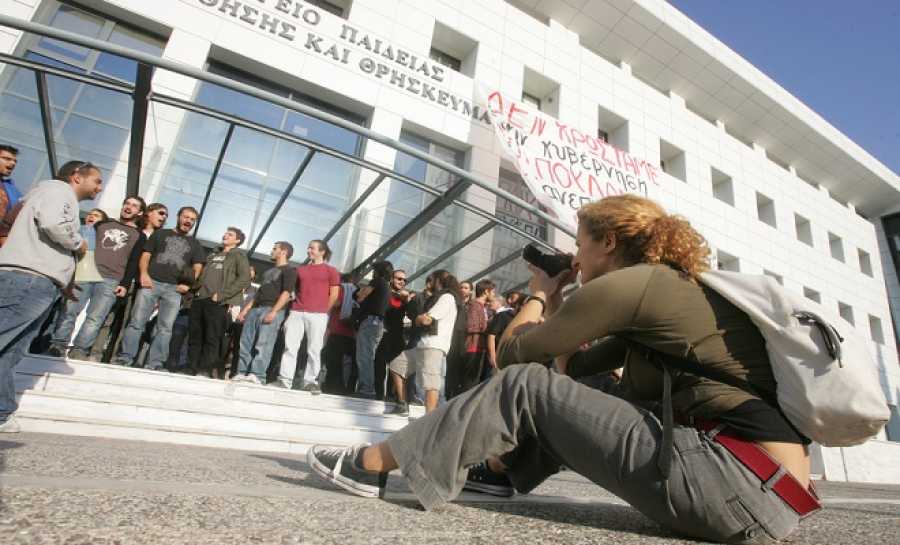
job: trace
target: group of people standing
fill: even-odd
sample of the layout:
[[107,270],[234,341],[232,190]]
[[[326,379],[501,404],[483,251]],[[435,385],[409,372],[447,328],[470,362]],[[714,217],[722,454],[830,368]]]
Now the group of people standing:
[[[15,148],[3,145],[0,149],[0,213],[0,275],[11,288],[2,296],[28,302],[30,288],[41,292],[28,312],[3,312],[3,320],[15,323],[0,330],[3,389],[0,424],[16,409],[12,369],[27,348],[51,356],[207,376],[318,393],[322,392],[397,402],[390,412],[407,415],[410,398],[423,402],[428,410],[489,377],[496,364],[496,339],[515,311],[518,294],[511,294],[503,305],[491,280],[461,283],[445,269],[430,273],[420,294],[406,289],[406,272],[385,261],[373,263],[371,280],[361,286],[329,264],[331,250],[325,240],[310,240],[303,266],[290,265],[295,249],[289,241],[276,241],[270,252],[271,264],[254,283],[255,271],[241,246],[246,238],[240,227],[227,227],[218,245],[208,252],[192,234],[200,214],[189,205],[177,210],[174,227],[166,228],[168,206],[132,195],[125,198],[116,218],[97,208],[82,215],[78,202],[95,198],[102,189],[101,171],[89,162],[71,161],[62,166],[56,179],[41,182],[23,196],[10,178],[18,157]],[[19,287],[26,285],[24,299],[19,299]]]

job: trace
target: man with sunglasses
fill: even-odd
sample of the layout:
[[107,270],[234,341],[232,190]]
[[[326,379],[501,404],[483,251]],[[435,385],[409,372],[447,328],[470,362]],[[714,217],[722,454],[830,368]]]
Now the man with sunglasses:
[[[131,289],[133,284],[137,284],[137,271],[136,269],[134,280],[127,285],[131,295],[116,299],[107,319],[100,329],[94,344],[94,352],[89,358],[109,363],[118,352],[122,332],[136,300],[139,286],[133,286],[137,289]],[[136,245],[142,249],[147,240],[157,231],[163,228],[168,217],[168,209],[164,204],[157,202],[148,204],[145,211],[136,224],[144,239]],[[138,255],[138,269],[140,256]]]
[[61,167],[57,179],[40,182],[25,195],[16,221],[11,228],[6,244],[0,249],[0,433],[19,432],[19,425],[10,417],[17,407],[13,374],[13,369],[38,332],[59,297],[61,291],[72,298],[72,282],[77,256],[84,255],[88,245],[80,233],[79,201],[94,199],[102,190],[102,178],[98,167],[82,161],[70,161]]
[[173,325],[181,306],[182,295],[190,290],[191,286],[199,276],[206,258],[205,252],[197,240],[190,234],[198,220],[198,211],[192,207],[186,205],[178,211],[175,229],[157,230],[145,244],[139,263],[139,279],[140,287],[131,318],[123,336],[120,352],[114,363],[126,366],[133,365],[139,349],[141,337],[155,307],[159,306],[155,334],[148,353],[145,367],[155,370],[162,370],[169,355],[169,346]]
[[140,196],[129,196],[123,202],[118,220],[109,220],[96,223],[96,246],[94,252],[94,261],[100,280],[80,283],[79,303],[68,303],[62,318],[56,328],[48,355],[64,356],[78,315],[87,306],[85,319],[68,354],[71,359],[88,360],[91,349],[102,325],[117,299],[126,296],[137,272],[139,260],[146,238],[136,225],[147,208],[145,202]]
[[410,293],[406,290],[407,274],[403,269],[393,270],[390,283],[391,292],[384,320],[384,332],[376,352],[375,363],[375,387],[377,399],[383,400],[385,396],[385,382],[387,365],[405,349],[407,344],[404,335],[404,318],[407,312],[407,306],[410,299]]

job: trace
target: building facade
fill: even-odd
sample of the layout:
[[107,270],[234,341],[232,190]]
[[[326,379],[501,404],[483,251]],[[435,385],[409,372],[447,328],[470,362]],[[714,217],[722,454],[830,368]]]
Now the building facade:
[[[501,154],[477,89],[479,82],[535,105],[546,113],[661,167],[659,198],[666,207],[687,217],[710,242],[719,268],[771,275],[787,288],[834,309],[869,340],[892,411],[892,420],[878,439],[851,449],[815,449],[815,471],[835,480],[900,482],[900,378],[894,325],[899,317],[900,178],[827,122],[663,0],[447,0],[0,0],[3,13],[121,45],[259,87],[400,141],[488,179],[524,200],[532,200],[511,163]],[[351,216],[330,239],[338,268],[352,270],[403,230],[457,182],[448,172],[341,127],[229,89],[159,69],[152,76],[152,94],[171,99],[150,102],[141,165],[140,192],[149,201],[204,209],[197,236],[215,242],[228,225],[241,226],[259,255],[283,238],[299,244],[322,235],[350,211]],[[56,156],[91,160],[102,167],[108,181],[98,205],[113,213],[125,195],[132,110],[131,97],[92,85],[49,75],[46,80]],[[528,240],[459,205],[440,210],[388,255],[397,265],[418,273],[438,264],[467,279],[487,271],[508,290],[528,278],[520,263],[509,259]],[[0,141],[22,149],[15,178],[23,189],[49,174],[39,103],[40,88],[31,70],[2,63],[0,75]],[[119,57],[0,26],[0,53],[126,85],[136,82],[136,63]],[[571,248],[572,240],[520,206],[470,185],[460,199],[558,247]],[[421,184],[419,188],[383,177],[362,165],[315,152],[291,135],[392,170]],[[463,249],[441,260],[442,254],[462,243]],[[204,111],[185,109],[177,101],[201,106]]]

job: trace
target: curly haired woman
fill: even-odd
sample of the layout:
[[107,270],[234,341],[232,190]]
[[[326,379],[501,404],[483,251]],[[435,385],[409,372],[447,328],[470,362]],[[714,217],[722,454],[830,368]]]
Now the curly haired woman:
[[[501,495],[509,486],[527,493],[564,465],[617,495],[655,521],[683,535],[720,542],[745,543],[786,538],[798,525],[799,519],[820,507],[809,485],[808,440],[794,429],[777,406],[748,391],[691,374],[671,372],[660,360],[682,358],[744,380],[763,398],[770,398],[776,388],[763,337],[745,313],[696,280],[708,267],[709,251],[703,238],[682,218],[668,214],[654,202],[635,196],[614,196],[581,208],[574,265],[584,284],[563,302],[560,289],[575,276],[565,272],[553,279],[535,268],[530,284],[531,295],[501,339],[498,360],[502,373],[372,447],[360,446],[339,450],[314,447],[307,455],[314,470],[337,485],[358,494],[377,496],[389,471],[400,467],[414,493],[426,509],[455,497],[467,485]],[[579,384],[572,377],[612,370],[625,367],[616,396]],[[664,399],[680,424],[667,427],[644,405]],[[555,370],[524,362],[555,360]],[[579,350],[584,343],[597,341],[589,350]],[[761,478],[760,466],[772,470]]]

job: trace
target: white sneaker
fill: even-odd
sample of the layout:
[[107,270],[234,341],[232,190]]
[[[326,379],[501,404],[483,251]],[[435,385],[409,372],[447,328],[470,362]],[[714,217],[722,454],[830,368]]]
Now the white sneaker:
[[230,378],[231,383],[232,382],[243,382],[248,380],[247,375],[237,374]]
[[257,376],[251,373],[252,374],[245,375],[243,380],[247,382],[251,383],[255,385],[262,385],[262,383]]
[[20,426],[13,417],[9,417],[6,421],[0,424],[0,433],[17,433],[21,431]]

